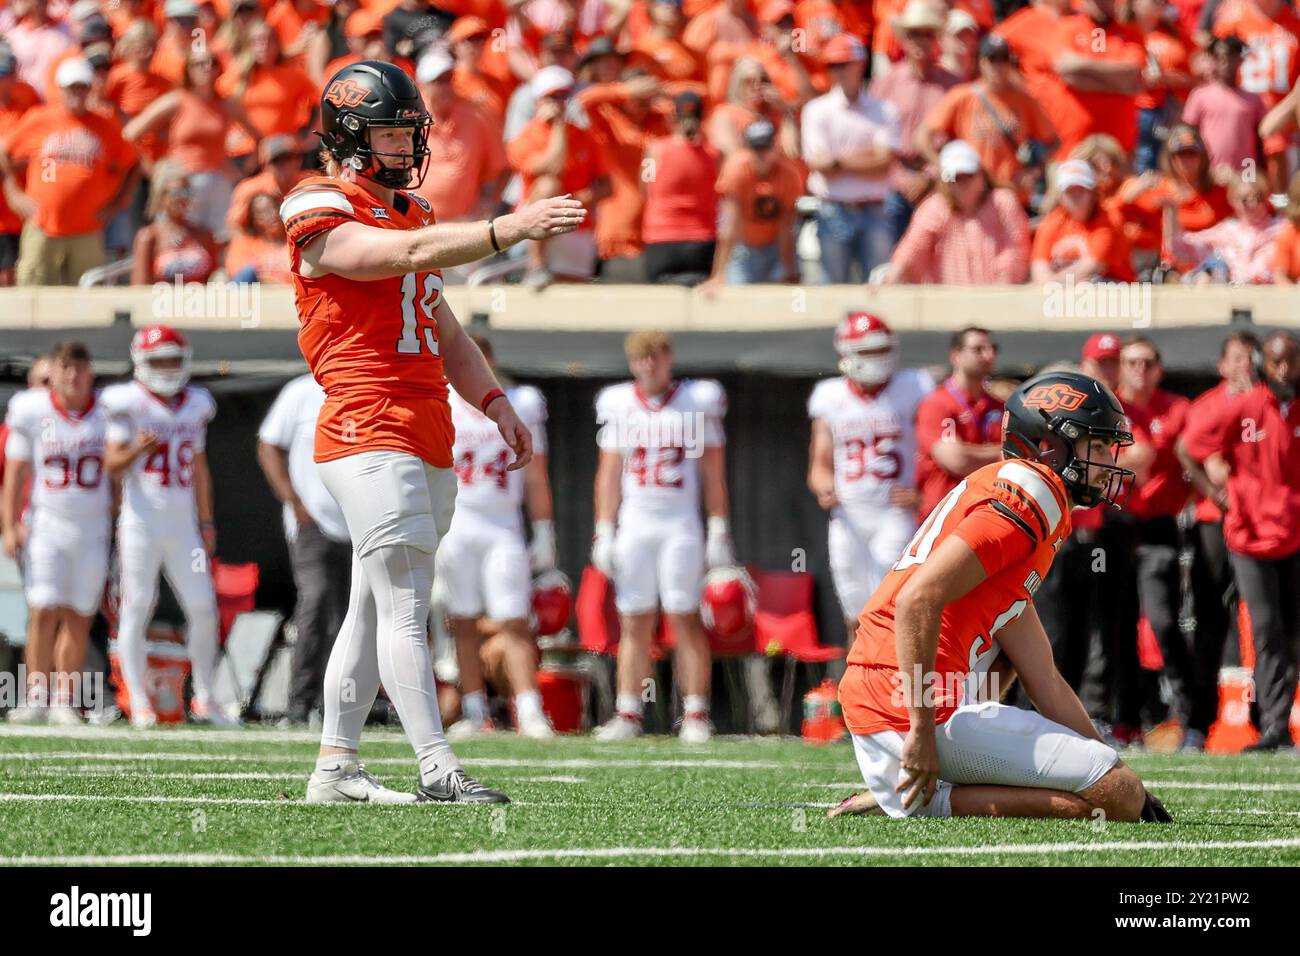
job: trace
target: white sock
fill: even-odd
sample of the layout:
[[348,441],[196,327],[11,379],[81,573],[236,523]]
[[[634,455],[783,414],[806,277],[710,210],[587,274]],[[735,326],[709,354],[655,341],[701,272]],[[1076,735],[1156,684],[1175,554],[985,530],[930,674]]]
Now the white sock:
[[709,700],[706,696],[700,695],[686,695],[683,699],[683,709],[685,715],[707,715],[709,711]]
[[26,703],[29,708],[38,709],[47,708],[49,703],[49,689],[47,683],[42,679],[29,680],[26,690]]
[[488,710],[485,692],[481,690],[465,694],[462,699],[462,708],[463,718],[473,723],[484,723],[488,718]]
[[460,767],[459,763],[449,745],[444,744],[422,752],[419,756],[420,776],[422,785],[429,785],[439,780],[451,770]]
[[318,756],[315,768],[317,772],[323,776],[330,778],[345,776],[356,771],[359,764],[358,754],[344,753]]
[[529,690],[516,695],[514,699],[517,720],[521,723],[542,716],[541,695],[537,690]]
[[643,711],[643,702],[638,694],[629,694],[619,693],[616,698],[616,711],[620,714],[633,714],[640,716]]

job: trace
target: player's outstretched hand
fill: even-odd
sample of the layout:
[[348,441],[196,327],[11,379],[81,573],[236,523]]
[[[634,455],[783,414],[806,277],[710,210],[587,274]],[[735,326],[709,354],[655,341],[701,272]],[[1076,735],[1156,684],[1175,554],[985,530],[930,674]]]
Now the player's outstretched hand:
[[507,466],[507,471],[514,471],[524,467],[531,461],[533,452],[531,433],[523,423],[507,400],[500,399],[491,403],[488,409],[489,417],[494,417],[500,433],[503,439],[515,455],[514,461]]
[[901,755],[900,765],[902,778],[895,791],[904,793],[902,805],[907,810],[920,798],[919,806],[926,806],[934,795],[939,777],[939,763],[934,728],[930,727],[919,730],[913,726],[906,736]]
[[517,219],[524,238],[539,240],[574,231],[583,224],[587,216],[587,211],[580,202],[569,194],[543,199],[522,206],[514,215]]

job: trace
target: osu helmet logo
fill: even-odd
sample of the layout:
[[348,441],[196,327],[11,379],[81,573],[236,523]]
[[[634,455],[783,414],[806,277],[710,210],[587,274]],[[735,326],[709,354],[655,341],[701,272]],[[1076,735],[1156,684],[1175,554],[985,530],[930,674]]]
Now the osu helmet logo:
[[1031,408],[1038,408],[1045,412],[1052,412],[1057,410],[1072,411],[1078,408],[1087,399],[1088,395],[1060,382],[1049,385],[1040,385],[1031,390],[1024,399],[1024,406]]
[[324,99],[337,108],[343,109],[355,107],[365,100],[369,92],[365,87],[349,77],[332,82],[324,94]]

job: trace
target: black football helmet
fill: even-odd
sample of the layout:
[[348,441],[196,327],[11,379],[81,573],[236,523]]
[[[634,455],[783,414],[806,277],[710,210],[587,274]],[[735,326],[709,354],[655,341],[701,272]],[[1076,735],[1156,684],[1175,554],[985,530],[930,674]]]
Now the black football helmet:
[[[1132,490],[1135,473],[1114,464],[1119,448],[1133,444],[1131,427],[1118,399],[1106,385],[1080,372],[1058,371],[1040,374],[1023,383],[1006,401],[1003,422],[1002,448],[1004,457],[1041,461],[1060,476],[1075,506],[1090,507],[1105,502],[1118,510]],[[1110,462],[1077,457],[1076,442],[1083,437],[1104,439],[1111,448]],[[1096,469],[1102,469],[1110,476],[1102,491],[1093,485]]]
[[[320,134],[325,149],[341,163],[350,166],[359,174],[392,189],[416,187],[423,181],[429,154],[427,143],[432,121],[415,82],[397,65],[368,59],[340,69],[326,84],[320,105],[322,129]],[[372,149],[368,130],[383,127],[414,127],[413,148],[411,153],[377,152]],[[385,165],[383,160],[410,159],[410,165]]]

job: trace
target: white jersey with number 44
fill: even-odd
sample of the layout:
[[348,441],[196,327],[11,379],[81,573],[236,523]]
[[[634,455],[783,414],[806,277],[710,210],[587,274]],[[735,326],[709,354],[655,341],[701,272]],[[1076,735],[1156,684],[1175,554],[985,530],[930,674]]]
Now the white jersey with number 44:
[[841,503],[850,508],[856,505],[888,507],[890,490],[895,486],[913,487],[915,483],[915,417],[918,404],[935,387],[932,378],[921,369],[903,369],[894,374],[884,389],[873,396],[860,391],[844,376],[818,382],[808,402],[808,417],[824,421],[832,434],[835,492]]
[[722,420],[726,411],[726,395],[720,384],[711,380],[683,380],[673,383],[664,394],[653,398],[645,397],[633,381],[607,387],[596,397],[599,448],[622,454],[621,509],[667,517],[699,516],[700,509],[699,459],[706,447],[721,447],[725,442]]
[[33,522],[52,517],[75,526],[88,537],[106,535],[111,507],[111,485],[103,469],[107,420],[103,403],[95,398],[83,413],[72,413],[62,407],[53,393],[45,389],[31,389],[16,394],[10,401],[6,416],[9,433],[5,448],[8,459],[31,461],[32,473],[31,509]]
[[[506,470],[516,456],[503,439],[497,425],[477,408],[466,401],[453,388],[450,392],[451,417],[455,432],[453,459],[458,484],[456,511],[467,510],[499,524],[519,523],[524,491],[524,469]],[[505,390],[507,398],[531,434],[534,452],[546,452],[546,403],[540,391],[530,386],[514,386]]]
[[197,518],[193,484],[193,463],[195,455],[205,450],[207,425],[215,415],[216,406],[211,394],[200,386],[188,385],[171,400],[155,395],[137,381],[109,386],[102,392],[102,401],[109,419],[108,441],[131,444],[141,432],[152,432],[158,440],[152,450],[138,457],[125,478],[121,517],[122,521],[154,523],[164,526],[174,521],[192,522]]

